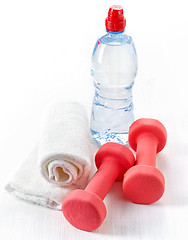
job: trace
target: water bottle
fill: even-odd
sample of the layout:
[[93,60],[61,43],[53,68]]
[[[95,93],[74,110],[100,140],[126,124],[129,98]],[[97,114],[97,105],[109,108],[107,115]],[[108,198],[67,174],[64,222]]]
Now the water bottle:
[[134,119],[132,97],[132,89],[137,71],[137,56],[134,44],[132,38],[125,34],[126,19],[124,17],[123,7],[114,4],[109,10],[105,23],[106,27],[106,34],[97,40],[92,56],[92,60],[91,73],[95,89],[95,94],[92,107],[91,120],[90,124],[92,137],[100,146],[107,142],[115,142],[123,144],[127,144],[128,140],[128,134],[129,126],[133,123]]

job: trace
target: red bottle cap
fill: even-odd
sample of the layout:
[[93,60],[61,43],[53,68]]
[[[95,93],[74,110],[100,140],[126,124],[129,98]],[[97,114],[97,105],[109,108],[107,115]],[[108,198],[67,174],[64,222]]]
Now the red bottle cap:
[[126,18],[125,20],[124,15],[123,8],[119,5],[112,5],[109,10],[108,12],[108,16],[105,20],[106,29],[109,31],[114,32],[120,32],[124,30],[126,25]]

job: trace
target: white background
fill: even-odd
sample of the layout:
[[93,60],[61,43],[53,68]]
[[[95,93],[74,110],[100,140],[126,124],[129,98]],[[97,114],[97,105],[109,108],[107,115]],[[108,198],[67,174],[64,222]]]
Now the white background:
[[[74,239],[160,239],[188,239],[188,93],[188,73],[188,18],[186,1],[164,0],[153,1],[149,0],[110,1],[94,0],[87,1],[39,0],[0,0],[0,7],[0,149],[0,240],[33,239],[45,240]],[[166,193],[159,202],[149,206],[137,205],[129,202],[124,198],[120,183],[115,183],[105,200],[108,211],[107,217],[100,228],[92,234],[75,229],[65,221],[62,213],[31,204],[15,198],[4,192],[3,188],[8,178],[15,170],[18,165],[25,159],[37,140],[40,116],[47,104],[57,100],[75,100],[84,104],[90,114],[92,99],[94,92],[90,74],[90,60],[94,45],[98,37],[104,34],[104,20],[107,15],[108,9],[114,3],[120,3],[124,8],[127,24],[126,33],[132,36],[137,50],[139,68],[134,87],[134,101],[136,118],[145,117],[153,117],[159,119],[166,126],[168,134],[168,142],[165,149],[157,156],[157,166],[163,173],[166,179]]]

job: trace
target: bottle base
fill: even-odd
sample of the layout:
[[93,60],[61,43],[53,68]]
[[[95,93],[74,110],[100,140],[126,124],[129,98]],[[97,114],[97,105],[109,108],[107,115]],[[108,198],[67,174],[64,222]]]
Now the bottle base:
[[91,131],[92,137],[99,147],[108,142],[113,142],[125,145],[128,145],[128,132],[120,133],[112,132],[109,130],[104,131],[102,132],[98,132],[91,129]]

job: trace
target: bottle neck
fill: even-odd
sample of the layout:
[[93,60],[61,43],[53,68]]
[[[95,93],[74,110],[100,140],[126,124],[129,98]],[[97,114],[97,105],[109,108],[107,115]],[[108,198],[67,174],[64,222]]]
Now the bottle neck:
[[124,30],[120,32],[113,32],[106,30],[107,34],[108,35],[112,37],[118,37],[123,34],[124,34],[125,30]]

